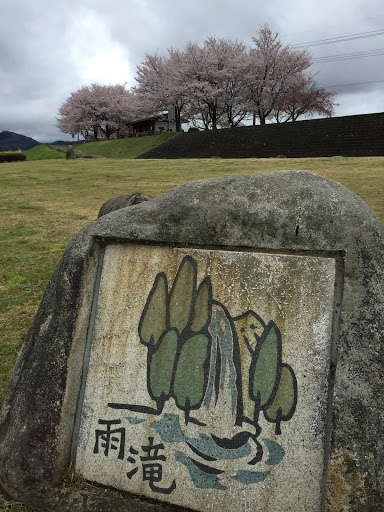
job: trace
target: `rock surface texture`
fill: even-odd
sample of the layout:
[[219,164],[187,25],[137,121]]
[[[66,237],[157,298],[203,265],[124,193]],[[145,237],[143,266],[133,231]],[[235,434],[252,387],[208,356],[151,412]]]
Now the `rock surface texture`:
[[130,195],[122,195],[116,196],[110,199],[103,204],[100,209],[98,214],[98,218],[99,218],[106,214],[119,209],[135,205],[152,199],[151,195],[140,193],[135,193]]

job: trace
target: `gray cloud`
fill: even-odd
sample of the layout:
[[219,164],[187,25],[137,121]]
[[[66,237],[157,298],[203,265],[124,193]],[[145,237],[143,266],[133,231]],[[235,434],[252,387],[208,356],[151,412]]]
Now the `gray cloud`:
[[[176,0],[116,0],[112,3],[104,0],[70,0],[52,5],[50,0],[14,0],[0,6],[1,29],[0,34],[0,130],[10,130],[30,136],[40,141],[69,138],[57,130],[55,117],[60,106],[70,93],[83,85],[93,83],[126,83],[130,86],[134,85],[135,70],[147,53],[165,53],[169,47],[181,48],[189,41],[201,41],[210,36],[214,36],[240,40],[249,45],[258,28],[266,22],[279,32],[284,44],[295,44],[384,29],[384,5],[382,0],[324,0],[320,2],[301,0],[265,2],[261,0],[195,0],[191,2]],[[384,80],[383,56],[315,64],[312,69],[320,86],[331,86]],[[374,83],[331,88],[337,95],[337,116],[384,111],[383,81]],[[354,40],[343,43],[309,47],[312,58],[384,47],[384,35]]]

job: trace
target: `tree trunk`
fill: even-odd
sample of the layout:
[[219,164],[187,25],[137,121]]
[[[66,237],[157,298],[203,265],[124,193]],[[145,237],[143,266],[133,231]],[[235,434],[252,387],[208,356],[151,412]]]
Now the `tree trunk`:
[[232,128],[235,126],[235,125],[233,121],[233,111],[231,106],[230,106],[228,107],[227,108],[227,115],[228,123],[231,129]]
[[216,130],[217,128],[217,108],[218,107],[214,106],[212,108],[212,117],[211,115],[212,123],[212,130]]
[[175,118],[176,128],[176,132],[181,132],[181,109],[175,105]]

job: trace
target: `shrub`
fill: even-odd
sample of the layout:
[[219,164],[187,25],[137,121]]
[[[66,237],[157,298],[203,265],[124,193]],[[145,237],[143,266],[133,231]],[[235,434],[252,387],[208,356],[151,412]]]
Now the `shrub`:
[[0,152],[0,163],[3,162],[7,162],[22,161],[26,160],[26,156],[24,154],[20,153],[7,153],[1,154]]

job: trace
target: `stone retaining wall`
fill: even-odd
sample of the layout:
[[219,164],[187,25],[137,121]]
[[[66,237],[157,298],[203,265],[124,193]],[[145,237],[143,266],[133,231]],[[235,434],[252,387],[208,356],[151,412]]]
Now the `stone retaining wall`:
[[144,153],[136,158],[210,158],[215,156],[225,158],[264,158],[281,156],[290,157],[365,156],[384,156],[384,113],[371,114],[300,121],[295,123],[275,124],[208,131],[183,133]]

